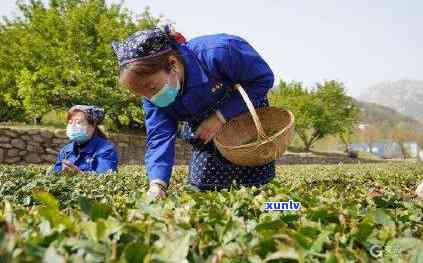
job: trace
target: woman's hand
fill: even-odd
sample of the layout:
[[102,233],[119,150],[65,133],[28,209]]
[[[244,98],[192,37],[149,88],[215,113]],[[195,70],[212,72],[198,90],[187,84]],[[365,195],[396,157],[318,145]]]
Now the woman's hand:
[[78,173],[80,172],[79,168],[69,161],[68,160],[64,160],[62,163],[62,171],[68,171],[72,173]]
[[194,138],[196,138],[200,139],[206,144],[214,138],[214,137],[219,131],[223,126],[224,123],[220,120],[216,113],[215,113],[203,121],[196,131],[195,134]]
[[165,187],[157,183],[151,183],[147,192],[148,199],[149,198],[155,200],[155,199],[164,198],[166,197],[166,194]]

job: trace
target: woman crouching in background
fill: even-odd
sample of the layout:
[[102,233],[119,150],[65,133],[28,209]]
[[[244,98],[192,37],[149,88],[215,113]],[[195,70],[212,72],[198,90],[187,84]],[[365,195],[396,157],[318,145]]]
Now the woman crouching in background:
[[82,172],[93,172],[98,174],[116,171],[118,166],[118,155],[115,147],[106,137],[104,133],[100,130],[98,126],[104,119],[104,109],[93,106],[83,105],[75,105],[69,109],[67,117],[67,125],[66,132],[67,136],[71,142],[63,147],[59,152],[56,163],[53,168],[54,172],[59,173],[63,171],[67,171],[75,173]]

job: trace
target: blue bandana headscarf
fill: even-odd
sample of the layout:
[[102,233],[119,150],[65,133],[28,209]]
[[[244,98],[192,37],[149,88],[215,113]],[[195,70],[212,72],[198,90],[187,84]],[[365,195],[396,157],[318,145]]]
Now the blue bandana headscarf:
[[70,108],[68,112],[71,113],[75,111],[80,111],[85,113],[88,122],[94,124],[92,125],[97,125],[101,123],[104,119],[105,115],[105,112],[103,108],[95,107],[97,106],[85,105],[75,105]]
[[130,36],[123,42],[112,41],[112,46],[114,51],[117,56],[119,65],[121,67],[127,64],[137,60],[159,55],[166,52],[171,50],[173,42],[171,37],[169,37],[169,29],[165,27],[166,28],[155,28],[151,30],[140,31],[135,33]]

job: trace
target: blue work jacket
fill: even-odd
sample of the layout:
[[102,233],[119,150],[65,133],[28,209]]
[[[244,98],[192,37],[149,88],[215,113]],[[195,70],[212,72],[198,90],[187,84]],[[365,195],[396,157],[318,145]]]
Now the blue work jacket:
[[81,171],[86,172],[105,173],[109,171],[116,171],[118,166],[118,155],[114,145],[106,139],[99,136],[94,136],[84,145],[79,150],[76,142],[72,142],[64,146],[60,151],[58,155],[57,160],[54,166],[54,172],[58,173],[62,171],[62,162],[66,159],[78,167]]
[[226,120],[230,119],[248,110],[238,91],[233,91],[234,84],[240,84],[245,90],[254,105],[267,96],[268,91],[274,85],[274,74],[268,65],[249,43],[239,37],[226,34],[218,34],[194,38],[186,43],[175,47],[182,57],[185,74],[185,82],[173,103],[166,107],[159,108],[146,99],[142,99],[142,106],[144,111],[147,134],[145,161],[149,182],[156,181],[169,184],[175,157],[175,143],[178,121],[193,121],[205,111],[230,92],[230,96],[222,103],[218,109]]

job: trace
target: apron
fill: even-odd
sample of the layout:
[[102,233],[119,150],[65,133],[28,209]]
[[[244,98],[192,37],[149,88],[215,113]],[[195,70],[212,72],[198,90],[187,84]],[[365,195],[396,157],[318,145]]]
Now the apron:
[[[233,91],[228,89],[224,96],[213,105],[200,114],[183,123],[178,130],[177,136],[188,143],[192,145],[193,149],[192,156],[189,166],[188,183],[194,187],[201,191],[212,190],[219,190],[233,186],[259,186],[268,183],[275,175],[275,161],[264,165],[251,167],[247,166],[240,166],[232,163],[223,157],[217,149],[212,141],[206,144],[199,139],[193,138],[195,130],[200,126],[201,122],[207,118],[217,110],[231,95]],[[266,97],[254,107],[264,107],[269,105]]]

